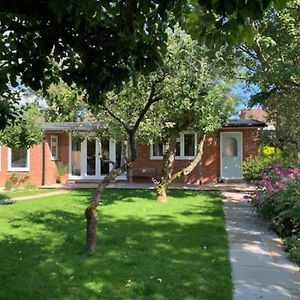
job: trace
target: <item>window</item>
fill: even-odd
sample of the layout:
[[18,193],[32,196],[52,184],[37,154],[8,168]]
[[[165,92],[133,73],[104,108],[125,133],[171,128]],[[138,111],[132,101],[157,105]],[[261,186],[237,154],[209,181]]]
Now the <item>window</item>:
[[187,157],[195,156],[195,134],[193,133],[188,133],[183,135],[184,147],[184,156]]
[[196,153],[196,134],[192,132],[188,131],[184,132],[181,132],[179,137],[177,138],[176,149],[176,158],[179,159],[193,159]]
[[54,160],[58,160],[58,136],[52,136],[50,137],[51,141],[50,145],[51,151],[51,159]]
[[161,141],[157,140],[154,141],[154,142],[150,144],[150,159],[162,159],[163,157],[164,150],[163,147],[163,143]]
[[14,148],[10,149],[9,147],[8,152],[8,170],[11,171],[29,171],[29,149],[16,149]]
[[176,142],[176,157],[180,157],[181,155],[181,135],[179,135],[178,137],[177,135]]
[[238,144],[236,139],[232,137],[228,138],[225,143],[224,156],[227,157],[233,157],[238,156]]
[[[186,131],[187,132],[182,132],[177,136],[176,141],[176,159],[183,160],[189,159],[193,159],[196,154],[196,134],[192,132]],[[162,142],[156,141],[150,145],[150,159],[162,159],[163,157],[163,146]]]

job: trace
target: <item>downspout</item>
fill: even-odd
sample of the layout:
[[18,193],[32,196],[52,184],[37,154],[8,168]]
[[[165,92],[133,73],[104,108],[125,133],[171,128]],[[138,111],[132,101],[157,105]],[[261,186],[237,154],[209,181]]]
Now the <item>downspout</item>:
[[42,184],[40,185],[44,186],[45,184],[45,139],[42,144]]

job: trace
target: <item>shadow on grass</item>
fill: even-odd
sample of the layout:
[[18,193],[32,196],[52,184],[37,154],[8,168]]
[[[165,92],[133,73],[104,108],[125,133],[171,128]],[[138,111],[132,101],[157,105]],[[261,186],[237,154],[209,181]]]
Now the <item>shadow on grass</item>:
[[[154,200],[156,201],[156,190],[132,189],[105,189],[102,198],[104,205],[114,204],[112,203],[120,201],[125,202],[135,202],[139,198],[146,198],[150,200],[148,201]],[[167,194],[170,197],[174,197],[177,199],[185,199],[194,195],[198,195],[200,194],[208,196],[212,200],[216,200],[220,199],[220,191],[212,191],[206,192],[187,190],[169,190]],[[85,196],[89,202],[95,194],[95,189],[76,189],[78,190],[73,190],[74,196],[80,197]]]
[[[0,278],[1,283],[0,298],[11,299],[18,299],[26,295],[26,299],[206,299],[231,299],[230,267],[227,258],[226,238],[222,221],[222,212],[219,206],[210,207],[194,205],[193,210],[201,210],[205,217],[201,222],[180,222],[174,217],[167,214],[148,215],[148,219],[137,216],[131,216],[124,219],[118,219],[110,213],[100,217],[98,229],[98,244],[97,253],[90,258],[84,253],[85,223],[82,215],[62,210],[40,211],[24,215],[22,219],[16,217],[11,224],[20,227],[21,224],[32,227],[36,233],[23,238],[11,236],[6,236],[0,240]],[[123,199],[124,194],[109,191],[106,205]],[[125,190],[126,197],[132,197],[132,201],[136,201],[136,191]],[[143,191],[143,197],[149,197],[148,191]],[[217,201],[213,193],[210,201]],[[182,199],[185,192],[180,194]],[[187,218],[184,214],[180,218]]]
[[0,200],[3,199],[11,199],[11,197],[7,194],[3,192],[0,192]]

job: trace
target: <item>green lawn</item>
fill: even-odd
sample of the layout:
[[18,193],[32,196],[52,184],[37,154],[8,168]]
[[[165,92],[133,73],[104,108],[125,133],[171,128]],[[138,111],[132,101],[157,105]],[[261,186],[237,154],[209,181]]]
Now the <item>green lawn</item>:
[[104,204],[100,209],[97,253],[89,258],[84,252],[85,230],[84,210],[92,191],[75,191],[59,196],[19,202],[13,205],[0,206],[0,299],[158,299],[201,299],[205,300],[232,299],[232,286],[224,221],[220,193],[213,192],[171,191],[168,205],[156,203],[154,192],[142,190],[106,190]]
[[41,189],[25,190],[19,189],[21,190],[11,191],[0,191],[0,199],[11,198],[15,197],[28,196],[40,194],[45,193],[57,191],[54,189]]

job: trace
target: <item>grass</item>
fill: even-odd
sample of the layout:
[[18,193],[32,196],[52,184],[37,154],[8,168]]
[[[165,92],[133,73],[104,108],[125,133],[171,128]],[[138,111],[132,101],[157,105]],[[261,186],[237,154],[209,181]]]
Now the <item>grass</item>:
[[19,189],[21,190],[9,191],[5,191],[7,190],[1,191],[0,192],[0,199],[4,199],[9,198],[28,196],[40,194],[56,191],[57,190],[51,189],[41,189],[25,190]]
[[90,257],[84,253],[85,230],[84,210],[92,191],[74,191],[64,195],[19,202],[9,206],[0,206],[0,299],[176,299],[219,300],[232,299],[232,283],[221,198],[219,192],[172,191],[167,205],[156,203],[154,192],[142,190],[106,190],[104,198],[104,204],[99,210],[99,217],[97,253]]

